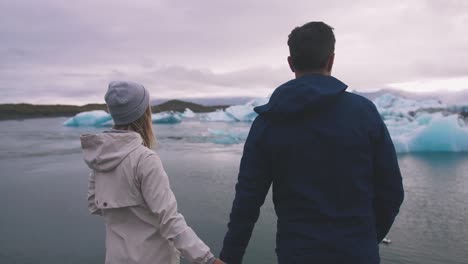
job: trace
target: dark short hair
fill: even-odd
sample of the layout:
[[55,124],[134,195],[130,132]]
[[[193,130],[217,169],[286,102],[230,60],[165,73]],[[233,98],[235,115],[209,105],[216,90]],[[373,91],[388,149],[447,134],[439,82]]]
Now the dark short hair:
[[299,71],[312,70],[319,70],[325,67],[328,59],[334,52],[335,42],[336,42],[332,27],[322,22],[309,22],[300,27],[297,27],[289,34],[287,43],[289,47],[290,54],[294,68]]

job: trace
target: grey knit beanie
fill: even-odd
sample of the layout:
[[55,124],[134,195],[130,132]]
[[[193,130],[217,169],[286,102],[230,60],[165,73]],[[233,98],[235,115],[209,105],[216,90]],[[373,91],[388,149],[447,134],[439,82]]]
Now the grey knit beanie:
[[109,111],[116,125],[122,125],[129,124],[141,117],[145,112],[149,105],[150,98],[149,93],[145,87],[139,83],[127,81],[111,81],[109,84],[105,99]]

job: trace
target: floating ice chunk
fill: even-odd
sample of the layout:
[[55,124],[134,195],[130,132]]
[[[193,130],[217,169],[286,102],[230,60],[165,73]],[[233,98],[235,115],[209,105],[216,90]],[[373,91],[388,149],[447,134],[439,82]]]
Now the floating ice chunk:
[[269,101],[269,97],[261,97],[263,98],[258,98],[254,99],[247,104],[249,104],[253,106],[254,107],[255,107],[267,104]]
[[225,112],[237,121],[250,122],[252,122],[257,116],[258,115],[254,110],[255,107],[261,105],[265,104],[268,102],[268,98],[259,98],[251,101],[243,105],[237,105],[229,107],[225,110]]
[[182,113],[182,117],[185,118],[195,118],[196,116],[196,115],[191,109],[187,108],[186,108],[184,112]]
[[227,108],[223,111],[224,110],[218,110],[214,112],[204,114],[200,116],[200,121],[219,122],[252,122],[256,118],[257,114],[253,109],[257,106],[262,105],[268,102],[268,98],[258,98],[247,103],[243,105],[237,105],[231,106]]
[[87,127],[91,126],[98,127],[102,126],[110,121],[112,121],[112,119],[111,115],[104,111],[100,110],[94,110],[96,111],[91,111],[83,112],[79,113],[73,117],[65,121],[64,124],[65,126],[76,127]]
[[457,152],[468,151],[468,129],[457,115],[452,115],[448,116],[439,116],[435,118],[425,127],[419,130],[414,134],[412,139],[408,143],[408,147],[411,152]]
[[[387,126],[396,149],[398,153],[413,152],[468,152],[468,126],[462,117],[467,115],[458,113],[468,113],[468,106],[461,105],[455,106],[447,106],[436,100],[430,100],[418,101],[401,98],[391,94],[386,94],[374,100],[378,110]],[[226,109],[204,114],[195,114],[189,108],[183,113],[166,112],[154,114],[152,119],[153,123],[164,124],[172,124],[179,123],[186,118],[197,118],[201,121],[234,122],[242,121],[249,122],[253,121],[257,115],[254,111],[254,107],[267,103],[268,98],[260,98],[241,105],[233,106]],[[113,122],[109,114],[103,111],[91,111],[77,114],[76,116],[67,120],[63,125],[70,126],[112,126]],[[209,130],[209,135],[203,139],[218,144],[236,144],[244,142],[248,133],[247,129],[239,130],[234,126],[226,131],[220,130]]]
[[[448,110],[447,106],[435,100],[418,101],[401,98],[390,94],[387,94],[374,101],[387,126],[396,149],[398,153],[417,152],[460,152],[468,151],[468,127],[458,114],[449,114],[454,112]],[[244,105],[229,107],[225,112],[221,111],[208,114],[213,120],[220,121],[252,121],[256,115],[253,110],[256,105],[260,105],[266,103],[266,99],[263,101],[250,102]],[[222,144],[235,144],[243,142],[246,138],[247,132],[211,130],[211,142]],[[465,108],[457,106],[457,110]]]
[[399,97],[392,94],[387,93],[375,99],[374,102],[378,109],[391,109],[406,112],[414,111],[419,109],[438,108],[446,108],[446,106],[439,101],[434,99],[417,101],[417,100],[408,99]]
[[209,129],[210,136],[209,138],[212,143],[219,144],[224,144],[226,145],[243,143],[246,139],[248,134],[248,131],[227,131],[221,130]]
[[386,122],[391,136],[396,149],[398,153],[415,152],[461,152],[468,151],[468,128],[462,119],[457,115],[444,116],[439,112],[434,114],[423,114],[419,116],[412,122]]
[[[99,110],[94,111],[82,112],[64,122],[64,126],[80,127],[84,126],[105,127],[112,127],[114,123],[111,116],[107,112]],[[180,114],[171,112],[163,112],[163,113],[152,114],[152,122],[158,124],[171,124],[180,123],[182,119]]]
[[458,115],[453,113],[461,112],[465,109],[459,106],[455,107],[449,107],[436,100],[425,100],[419,101],[401,98],[391,94],[386,94],[374,100],[378,110],[386,123],[396,149],[398,153],[411,152],[455,152],[468,151],[468,129],[463,121]]
[[221,110],[216,110],[218,111],[203,114],[200,116],[200,120],[202,121],[211,122],[232,122],[236,121],[232,116],[227,114],[225,111]]
[[454,106],[449,106],[448,109],[449,111],[454,112],[459,112],[459,113],[461,112],[468,113],[468,105],[452,105]]
[[152,123],[157,124],[176,124],[181,122],[182,120],[182,118],[180,114],[179,113],[169,112],[160,112],[162,113],[157,113],[152,115]]
[[254,112],[252,107],[243,105],[235,105],[237,106],[232,106],[226,109],[225,112],[235,120],[238,121],[242,121],[251,122],[256,118],[257,114],[257,113]]
[[417,115],[415,119],[416,122],[420,125],[428,125],[432,120],[434,116],[437,116],[434,114],[424,113],[420,113],[422,114]]
[[412,121],[415,114],[419,111],[440,111],[448,107],[440,102],[440,101],[432,99],[430,100],[424,100],[420,101],[403,98],[387,93],[375,99],[374,98],[374,102],[380,114],[384,120],[402,120],[404,119]]
[[113,127],[114,125],[114,123],[112,119],[108,121],[101,124],[100,126],[105,127]]
[[384,238],[382,241],[382,243],[387,244],[391,244],[392,243],[391,239],[387,238]]

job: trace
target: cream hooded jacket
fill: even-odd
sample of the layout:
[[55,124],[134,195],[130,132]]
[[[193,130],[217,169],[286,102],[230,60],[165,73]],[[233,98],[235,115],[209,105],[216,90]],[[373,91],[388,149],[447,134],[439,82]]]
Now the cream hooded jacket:
[[179,263],[179,255],[194,263],[204,264],[213,259],[213,255],[210,250],[197,236],[191,228],[187,226],[183,216],[177,210],[177,203],[160,159],[155,152],[143,146],[141,136],[134,132],[122,132],[112,131],[108,133],[81,135],[81,141],[85,162],[92,170],[89,177],[88,206],[90,213],[102,215],[104,219],[106,228],[106,264],[150,264],[172,264]]

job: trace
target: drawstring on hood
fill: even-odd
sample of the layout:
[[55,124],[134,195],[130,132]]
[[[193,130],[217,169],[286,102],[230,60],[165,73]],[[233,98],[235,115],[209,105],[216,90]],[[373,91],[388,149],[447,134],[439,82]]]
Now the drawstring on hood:
[[254,109],[258,114],[278,118],[285,118],[290,117],[302,112],[319,110],[333,102],[335,98],[336,98],[344,92],[348,86],[334,77],[318,74],[309,74],[287,82],[277,88],[270,98],[269,102],[265,105],[257,107]]
[[138,133],[132,131],[114,132],[95,134],[85,134],[80,137],[85,161],[89,168],[98,171],[109,171],[114,169],[133,151],[140,146],[141,146],[143,141],[141,137]]

